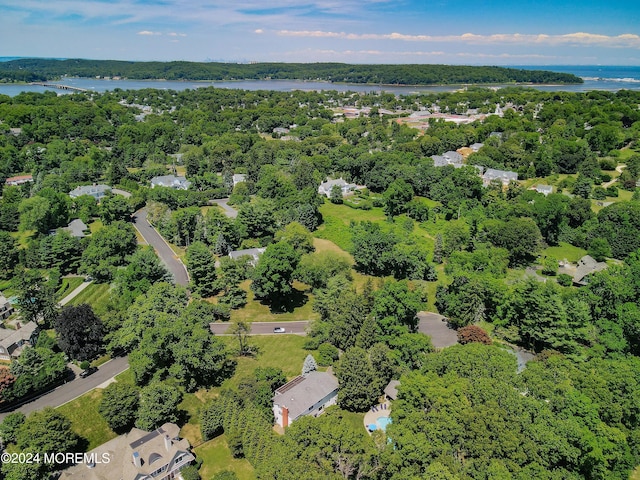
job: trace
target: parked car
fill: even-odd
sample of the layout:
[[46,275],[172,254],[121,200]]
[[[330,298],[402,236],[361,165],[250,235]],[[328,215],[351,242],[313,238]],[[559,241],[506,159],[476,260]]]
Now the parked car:
[[277,327],[273,329],[274,334],[275,333],[285,333],[286,331],[284,327]]
[[94,367],[92,366],[81,372],[80,375],[81,378],[85,378],[94,373],[98,370],[97,367]]

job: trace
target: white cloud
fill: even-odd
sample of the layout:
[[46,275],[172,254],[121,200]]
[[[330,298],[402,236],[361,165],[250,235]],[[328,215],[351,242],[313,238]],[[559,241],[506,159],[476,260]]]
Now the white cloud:
[[397,33],[383,34],[365,34],[325,31],[304,31],[278,30],[277,35],[282,36],[316,38],[331,38],[351,40],[391,40],[413,42],[463,43],[478,44],[514,44],[525,45],[529,44],[546,45],[564,45],[589,46],[640,48],[640,35],[627,33],[615,36],[611,36],[581,32],[560,35],[538,34],[522,34],[516,33],[484,35],[469,33],[457,35],[418,35]]
[[168,35],[174,37],[185,37],[188,35],[183,33],[169,32]]
[[154,36],[161,35],[161,33],[160,32],[156,32],[145,30],[141,31],[140,31],[136,34],[144,36]]
[[263,34],[264,32],[264,30],[262,29],[258,29],[254,30],[254,33],[257,34]]

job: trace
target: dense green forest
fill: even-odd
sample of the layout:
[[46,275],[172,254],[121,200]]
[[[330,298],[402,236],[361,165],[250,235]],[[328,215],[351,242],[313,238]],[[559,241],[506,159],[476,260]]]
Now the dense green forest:
[[[0,289],[18,298],[22,317],[37,321],[51,332],[2,372],[0,399],[10,401],[63,373],[63,355],[79,360],[98,353],[129,352],[131,384],[119,382],[105,390],[99,413],[114,432],[154,428],[170,419],[199,432],[199,440],[223,438],[234,458],[249,461],[258,479],[541,479],[626,480],[640,461],[640,132],[640,92],[547,92],[511,87],[404,96],[385,93],[243,91],[209,88],[180,91],[150,89],[62,95],[51,92],[0,97],[0,180],[30,172],[34,183],[3,187],[0,202]],[[261,342],[299,340],[296,353],[312,354],[321,368],[332,367],[340,384],[337,405],[319,417],[296,420],[282,436],[274,434],[271,395],[298,367],[291,369],[294,346],[280,365],[245,369],[264,359],[245,319],[265,310],[279,318],[314,319],[304,340],[294,335],[259,335]],[[138,245],[130,214],[146,204],[150,220],[183,258],[191,276],[189,290],[175,286],[153,250]],[[68,274],[90,275],[107,293],[91,308],[57,310],[53,296]],[[387,432],[368,435],[361,420],[391,378],[401,380]],[[460,344],[437,351],[429,336],[419,332],[417,312],[437,309],[457,331]],[[32,420],[13,416],[0,425],[0,434],[17,450],[33,449]],[[99,204],[91,197],[69,198],[73,187],[103,182],[132,193],[131,197],[108,195]],[[587,254],[606,265],[581,284],[562,271]],[[472,108],[485,116],[461,125],[438,118],[423,119],[413,129],[410,114],[433,112],[464,114]],[[353,195],[318,195],[318,186],[329,177],[367,186]],[[432,156],[476,144],[461,166],[435,167]],[[149,186],[151,177],[183,172],[192,184],[185,190]],[[518,182],[482,181],[478,167],[516,171]],[[229,250],[265,247],[257,263],[228,258]],[[90,318],[95,328],[81,343],[68,341],[80,318]],[[214,337],[208,323],[234,319],[234,337]],[[74,218],[90,226],[85,238],[76,238],[62,229]],[[238,216],[227,216],[210,201],[227,196]],[[10,465],[2,467],[7,478],[44,478],[42,470],[29,477]],[[512,346],[527,349],[535,359],[518,366]],[[546,196],[532,188],[540,183],[554,188]],[[345,112],[361,109],[359,118],[347,118]]]
[[290,63],[259,63],[251,64],[184,62],[133,62],[129,61],[73,59],[65,60],[41,59],[21,59],[2,63],[0,67],[0,78],[22,79],[25,73],[16,78],[14,71],[28,72],[35,77],[57,78],[65,75],[85,77],[106,76],[118,76],[133,79],[200,80],[280,79],[315,80],[334,82],[400,85],[468,84],[494,84],[517,83],[552,84],[582,83],[582,79],[572,74],[538,70],[526,70],[492,66],[411,65],[360,65],[333,63],[294,64]]

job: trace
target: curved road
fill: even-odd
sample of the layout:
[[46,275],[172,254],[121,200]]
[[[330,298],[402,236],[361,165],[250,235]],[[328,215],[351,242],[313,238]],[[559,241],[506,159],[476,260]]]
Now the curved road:
[[[78,375],[72,380],[41,396],[13,410],[14,411],[19,411],[25,414],[48,407],[58,407],[73,400],[78,397],[110,380],[116,375],[128,369],[128,356],[113,359],[100,366],[96,372],[86,378],[82,378]],[[0,413],[0,420],[4,418],[10,412]]]
[[188,287],[189,281],[188,273],[184,265],[160,234],[154,228],[147,220],[147,212],[146,208],[142,208],[132,216],[133,225],[138,231],[149,245],[153,247],[160,258],[167,267],[174,278],[176,284]]

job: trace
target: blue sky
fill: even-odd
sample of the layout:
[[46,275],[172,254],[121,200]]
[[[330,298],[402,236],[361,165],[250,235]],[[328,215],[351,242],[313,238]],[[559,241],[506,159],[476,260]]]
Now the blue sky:
[[251,61],[378,63],[428,63],[502,65],[640,65],[640,1],[583,1],[427,0],[43,0],[0,0],[0,56],[25,56],[132,60]]

